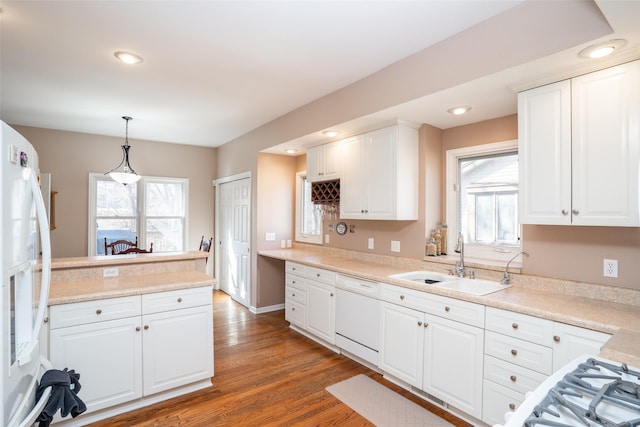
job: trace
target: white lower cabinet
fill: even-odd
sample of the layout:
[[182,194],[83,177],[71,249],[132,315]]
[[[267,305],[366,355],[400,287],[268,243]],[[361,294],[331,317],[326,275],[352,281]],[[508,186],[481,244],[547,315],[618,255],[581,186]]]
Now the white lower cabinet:
[[307,287],[307,330],[331,344],[335,344],[335,287],[325,284],[309,280]]
[[381,302],[380,326],[381,334],[379,367],[385,372],[417,388],[422,388],[422,379],[424,340],[424,333],[423,329],[424,313],[408,308],[387,302]]
[[604,333],[558,322],[554,322],[553,329],[553,370],[554,372],[577,357],[583,354],[597,355],[600,351],[600,349],[612,335]]
[[484,328],[484,306],[441,296],[385,284],[381,284],[380,293],[382,299],[381,308],[381,343],[379,368],[386,373],[422,390],[472,416],[480,419],[482,412],[482,399]]
[[206,287],[135,296],[50,306],[50,360],[57,369],[70,368],[79,373],[82,387],[80,396],[87,405],[88,412],[93,412],[181,386],[213,377],[213,328],[211,288]]
[[424,348],[423,382],[422,389],[463,411],[479,419],[482,415],[482,397],[484,329],[426,314],[424,328],[425,333]]

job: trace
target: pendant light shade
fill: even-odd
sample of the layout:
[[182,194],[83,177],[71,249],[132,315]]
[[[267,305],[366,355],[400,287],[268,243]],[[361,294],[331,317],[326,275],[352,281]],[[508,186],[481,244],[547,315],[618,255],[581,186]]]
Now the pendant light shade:
[[126,131],[125,144],[121,146],[123,153],[123,159],[117,167],[107,173],[115,181],[125,185],[137,182],[141,178],[130,165],[129,160],[129,151],[130,147],[128,141],[128,124],[132,117],[126,116],[121,117],[126,121]]

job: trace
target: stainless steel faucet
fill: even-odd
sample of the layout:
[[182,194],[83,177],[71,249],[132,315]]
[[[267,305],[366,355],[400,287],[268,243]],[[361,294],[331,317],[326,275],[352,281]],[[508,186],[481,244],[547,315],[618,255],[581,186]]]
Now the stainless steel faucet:
[[465,273],[464,256],[464,238],[463,233],[459,233],[456,245],[454,251],[455,252],[460,254],[460,260],[456,263],[455,268],[455,274],[459,277],[464,277]]
[[517,254],[510,259],[506,265],[505,271],[504,272],[503,277],[500,283],[504,285],[509,284],[510,282],[510,274],[508,271],[511,262],[515,260],[521,254],[529,258],[529,254],[523,251]]

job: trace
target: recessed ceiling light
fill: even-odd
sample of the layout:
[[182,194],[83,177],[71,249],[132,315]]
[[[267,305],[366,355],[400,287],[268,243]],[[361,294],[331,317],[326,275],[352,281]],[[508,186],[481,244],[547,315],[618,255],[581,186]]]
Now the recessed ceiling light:
[[327,131],[323,131],[323,134],[328,137],[334,137],[338,135],[338,131],[328,130]]
[[130,52],[122,51],[118,51],[114,53],[114,56],[123,63],[131,65],[141,63],[143,60],[143,58],[137,55]]
[[298,152],[298,150],[297,149],[289,148],[290,149],[285,149],[284,151],[289,154],[293,154]]
[[609,41],[589,46],[580,51],[578,55],[583,58],[594,59],[602,58],[611,54],[617,49],[621,48],[626,44],[626,40],[622,39],[615,39]]
[[447,110],[450,113],[456,115],[461,115],[466,113],[471,110],[471,107],[467,106],[461,106],[457,107],[454,107]]

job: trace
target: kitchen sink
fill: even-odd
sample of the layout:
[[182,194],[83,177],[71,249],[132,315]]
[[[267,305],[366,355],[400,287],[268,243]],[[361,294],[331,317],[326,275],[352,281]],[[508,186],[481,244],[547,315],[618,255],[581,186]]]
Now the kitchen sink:
[[488,280],[463,278],[427,271],[413,271],[391,275],[388,277],[415,283],[425,284],[431,286],[449,289],[469,294],[481,296],[486,295],[509,288],[512,285],[504,285],[498,282]]

